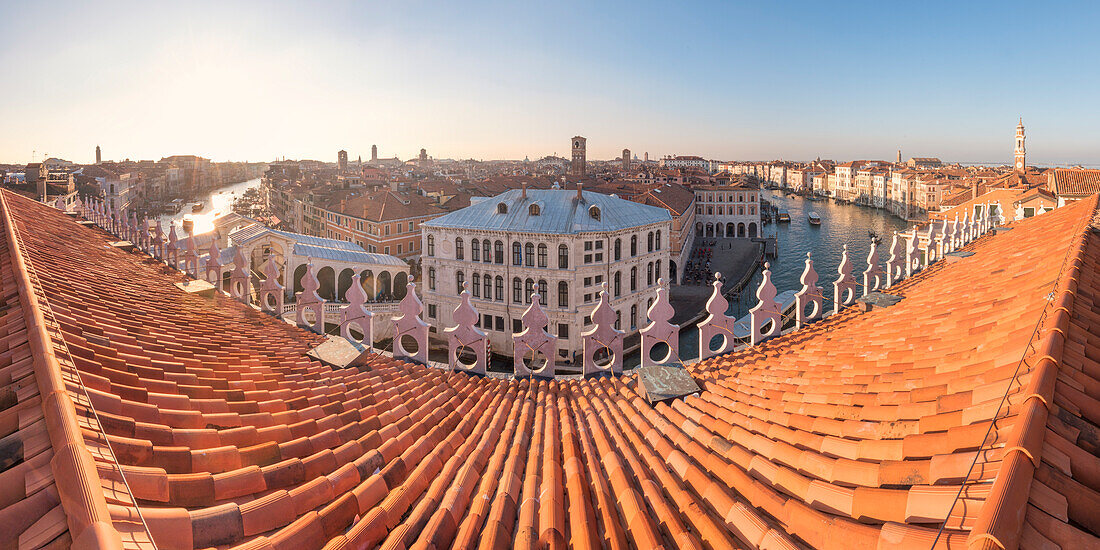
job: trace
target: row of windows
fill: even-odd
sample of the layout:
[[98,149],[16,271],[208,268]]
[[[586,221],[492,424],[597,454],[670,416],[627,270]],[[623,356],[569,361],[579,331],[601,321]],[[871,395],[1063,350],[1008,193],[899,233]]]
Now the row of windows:
[[[544,268],[548,267],[548,250],[546,245],[540,242],[537,246],[530,242],[523,244],[515,240],[512,244],[512,265]],[[472,239],[470,243],[471,260],[477,262],[504,264],[504,242],[499,240],[495,241]],[[584,263],[603,262],[603,240],[584,241]],[[662,249],[662,230],[647,233],[647,253]],[[569,269],[569,249],[564,243],[558,246],[558,269]],[[465,244],[463,238],[455,238],[455,260],[465,260]],[[616,238],[613,247],[613,261],[621,261],[623,244],[621,238]],[[435,235],[427,235],[426,254],[431,257],[435,257]],[[630,256],[638,256],[638,235],[633,235],[630,239]]]
[[[696,197],[698,201],[715,202],[735,202],[733,193],[726,194],[720,193],[715,194],[711,193],[707,193],[704,200],[704,194],[700,193]],[[736,196],[736,202],[745,202],[746,195],[743,193],[738,193]],[[749,193],[747,196],[749,202],[755,202],[756,198],[755,193]]]
[[[707,215],[715,215],[715,207],[711,205],[705,206]],[[748,206],[748,214],[751,216],[756,215],[756,206]],[[721,216],[726,214],[726,210],[721,206],[717,206],[717,215]],[[739,206],[737,209],[737,215],[745,215],[746,210],[744,206]],[[701,205],[697,205],[696,210],[697,214],[704,214],[704,207]],[[733,215],[735,207],[731,206],[728,209],[728,214]]]
[[[487,300],[504,301],[504,278],[499,275],[494,277],[488,274],[484,275],[474,272],[470,291],[474,298],[483,298]],[[529,277],[524,281],[515,276],[512,281],[512,303],[531,303],[531,297],[537,287],[542,306],[547,306],[548,285],[545,279],[535,280]],[[662,261],[658,260],[646,264],[646,286],[651,288],[661,276]],[[557,286],[558,298],[557,303],[560,308],[569,308],[569,290],[567,281],[559,281]],[[613,274],[611,289],[614,297],[621,297],[623,284],[621,271],[617,271]],[[638,265],[630,268],[628,281],[630,292],[636,292],[638,287]],[[428,270],[428,286],[431,291],[437,290],[437,271],[431,266]],[[455,293],[460,294],[464,291],[465,275],[460,269],[456,274],[455,280],[456,284]],[[594,298],[594,294],[584,294],[584,303],[590,303]],[[593,278],[584,278],[584,287],[592,286]],[[603,284],[602,276],[595,276],[595,285]]]

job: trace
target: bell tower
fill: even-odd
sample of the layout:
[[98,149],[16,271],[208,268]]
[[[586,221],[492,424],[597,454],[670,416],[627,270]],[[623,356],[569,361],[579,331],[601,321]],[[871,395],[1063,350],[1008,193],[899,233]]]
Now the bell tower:
[[586,169],[586,138],[579,136],[574,136],[572,141],[571,176],[581,176],[585,175]]
[[1025,129],[1021,117],[1016,130],[1014,156],[1014,167],[1017,172],[1023,172],[1026,167]]

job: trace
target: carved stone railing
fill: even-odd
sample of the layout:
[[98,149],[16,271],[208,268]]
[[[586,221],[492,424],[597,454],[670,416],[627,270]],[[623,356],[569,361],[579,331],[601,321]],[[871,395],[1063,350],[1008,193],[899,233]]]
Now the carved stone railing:
[[[148,220],[123,211],[113,212],[104,201],[92,198],[78,206],[86,218],[176,269],[182,268],[192,277],[202,276],[224,295],[281,318],[292,312],[298,325],[323,334],[327,318],[339,316],[340,335],[373,348],[375,313],[400,313],[394,318],[393,357],[428,363],[429,325],[422,319],[423,309],[413,282],[407,284],[405,297],[399,302],[367,302],[358,274],[353,275],[345,303],[327,302],[318,295],[320,284],[309,261],[302,279],[303,289],[291,304],[284,304],[284,286],[278,282],[281,268],[274,258],[266,263],[264,280],[253,280],[241,247],[236,247],[228,288],[222,288],[221,253],[214,238],[202,266],[191,235],[181,244],[173,224],[166,238],[159,220],[150,231]],[[982,215],[929,224],[924,232],[915,227],[904,233],[894,232],[885,269],[881,266],[877,243],[872,241],[861,285],[854,275],[852,263],[845,244],[834,288],[833,314],[853,304],[858,296],[897,284],[992,230],[996,222],[987,209]],[[698,325],[700,359],[724,354],[740,346],[755,346],[782,333],[786,306],[779,303],[768,263],[756,293],[757,303],[750,311],[747,330],[726,313],[730,306],[722,292],[721,274],[716,273],[711,296],[706,303],[707,316]],[[523,331],[513,334],[513,370],[516,377],[554,378],[556,374],[557,339],[546,331],[548,320],[536,292],[522,318]],[[591,316],[593,327],[582,334],[583,372],[586,376],[620,375],[623,371],[624,332],[615,328],[617,316],[610,303],[605,282]],[[489,361],[487,333],[476,327],[480,315],[472,303],[466,283],[453,316],[456,325],[442,331],[447,335],[450,369],[475,374],[486,375]],[[650,322],[641,332],[641,366],[679,362],[679,326],[669,323],[675,313],[668,299],[667,282],[659,278],[656,298],[646,312]],[[796,331],[823,317],[825,300],[811,256],[808,252],[800,282],[803,288],[794,294],[794,326]],[[662,358],[652,358],[653,348],[663,343],[669,348]],[[417,347],[414,353],[406,348],[405,338],[413,338]],[[258,305],[253,305],[252,286],[258,288]],[[721,336],[720,346],[710,347],[710,341]],[[363,335],[356,339],[353,330]]]

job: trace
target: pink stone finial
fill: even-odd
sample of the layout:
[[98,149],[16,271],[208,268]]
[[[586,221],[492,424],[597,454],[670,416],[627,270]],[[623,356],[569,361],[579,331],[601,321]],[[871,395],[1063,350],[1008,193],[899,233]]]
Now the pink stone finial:
[[260,309],[265,312],[278,316],[282,314],[284,298],[284,286],[277,281],[280,275],[280,266],[276,257],[271,255],[264,267],[265,279],[259,284],[259,291]]
[[[395,358],[410,359],[426,364],[428,360],[428,354],[427,350],[429,325],[420,318],[424,307],[416,294],[415,284],[410,281],[406,286],[406,294],[399,304],[399,310],[403,315],[394,319],[395,333],[393,345],[393,353]],[[416,341],[417,347],[415,353],[410,352],[402,341],[404,336],[408,336]]]
[[[665,278],[659,278],[656,293],[656,298],[646,313],[651,323],[641,331],[641,366],[647,366],[663,364],[678,360],[679,325],[670,324],[675,312],[669,301]],[[652,358],[652,347],[664,342],[669,347],[669,352],[665,357],[657,359]]]
[[[513,357],[514,377],[527,377],[554,378],[555,374],[556,346],[556,339],[546,331],[548,318],[541,306],[541,296],[536,293],[531,295],[531,303],[523,314],[522,321],[525,328],[522,332],[513,334]],[[540,353],[545,363],[540,368],[536,364]],[[527,355],[531,354],[531,365],[527,364]]]
[[[312,259],[307,257],[306,271],[302,278],[303,291],[299,293],[296,299],[296,324],[305,328],[309,328],[315,332],[324,334],[324,306],[325,300],[320,297],[317,291],[321,286],[313,270]],[[314,316],[314,322],[310,325],[306,316],[306,312],[312,312]]]
[[207,259],[205,263],[205,277],[207,281],[214,285],[216,289],[221,290],[222,284],[222,267],[220,259],[221,254],[216,239],[212,239],[207,254]]
[[[822,290],[817,284],[819,277],[814,268],[811,253],[807,252],[804,270],[800,278],[803,288],[795,294],[796,312],[796,329],[799,329],[821,316],[823,312],[823,295]],[[809,312],[806,311],[806,306],[811,304],[815,307]]]
[[[623,357],[623,331],[614,328],[614,323],[617,317],[609,302],[609,296],[607,290],[608,285],[605,281],[601,286],[600,297],[599,301],[592,312],[591,317],[594,327],[588,331],[582,333],[583,345],[583,372],[585,376],[601,374],[621,374]],[[597,353],[609,353],[608,361],[599,366],[596,361]]]
[[[488,358],[487,351],[488,338],[485,332],[474,326],[478,322],[480,315],[471,303],[468,281],[464,281],[459,304],[453,312],[452,318],[455,322],[456,326],[444,329],[448,339],[449,359],[449,365],[452,370],[464,371],[469,373],[485,375],[486,371]],[[463,348],[471,349],[475,355],[474,363],[465,363],[461,360],[460,353]]]
[[867,268],[863,273],[863,297],[871,292],[876,291],[885,283],[886,273],[882,270],[876,241],[872,239],[869,253],[867,259]]
[[250,274],[248,270],[247,263],[243,255],[242,249],[239,245],[235,247],[233,263],[235,268],[231,271],[229,293],[232,298],[246,304],[251,304]]
[[776,303],[777,289],[771,281],[770,263],[765,263],[765,268],[762,273],[762,280],[756,292],[758,304],[750,310],[750,345],[754,346],[780,334],[782,327],[780,304]]
[[[360,279],[360,274],[356,273],[352,277],[352,283],[345,295],[349,305],[344,309],[341,324],[341,334],[344,338],[355,341],[373,350],[373,313],[365,307],[367,296]],[[352,326],[357,327],[363,336],[361,340],[356,340],[351,333]]]
[[[729,305],[722,292],[721,274],[716,271],[712,294],[706,304],[707,317],[698,324],[700,358],[704,359],[730,351],[739,343],[734,334],[735,319],[731,318],[726,315]],[[715,347],[710,344],[717,337],[721,337],[721,344]]]
[[834,283],[834,314],[839,312],[842,308],[854,304],[859,295],[859,283],[852,274],[853,266],[848,254],[847,245],[843,245],[842,259],[838,269],[839,277]]

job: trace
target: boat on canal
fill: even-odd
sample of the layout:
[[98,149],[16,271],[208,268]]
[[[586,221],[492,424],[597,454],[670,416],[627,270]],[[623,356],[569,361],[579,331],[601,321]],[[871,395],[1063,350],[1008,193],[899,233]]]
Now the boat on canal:
[[787,210],[779,210],[777,218],[777,223],[788,223],[791,221],[789,213]]
[[809,212],[808,217],[808,221],[810,225],[821,225],[821,219],[819,215],[815,212]]

